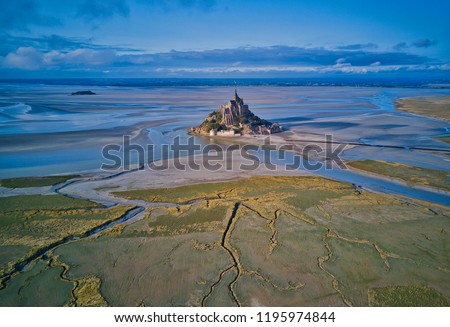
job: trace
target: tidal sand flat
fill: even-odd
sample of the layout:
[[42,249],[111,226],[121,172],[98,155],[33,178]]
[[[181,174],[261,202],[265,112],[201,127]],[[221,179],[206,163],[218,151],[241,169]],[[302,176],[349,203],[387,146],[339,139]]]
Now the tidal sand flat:
[[16,178],[4,179],[0,180],[0,186],[7,188],[27,188],[34,187],[53,186],[67,181],[74,178],[79,177],[79,175],[64,175],[62,176],[55,176],[33,177]]
[[[79,87],[71,85],[0,84],[0,178],[43,176],[55,174],[70,174],[82,171],[97,171],[106,160],[102,156],[102,148],[108,144],[122,144],[124,135],[129,135],[132,143],[143,145],[152,144],[157,148],[164,144],[171,144],[176,136],[186,143],[188,128],[199,125],[207,115],[233,96],[234,87],[207,86],[123,87],[88,86],[96,95],[69,95]],[[374,155],[378,158],[395,156],[395,161],[400,160],[406,164],[414,160],[440,167],[446,164],[439,155],[408,151],[414,147],[450,149],[435,138],[446,133],[449,123],[406,114],[395,110],[394,101],[399,98],[414,96],[449,96],[450,90],[443,89],[351,87],[257,86],[240,86],[238,91],[255,114],[267,120],[280,123],[286,130],[285,139],[297,142],[324,141],[324,134],[332,135],[335,141],[346,143],[360,143],[367,146],[355,146],[348,148],[344,155],[351,159],[357,158],[364,160]],[[210,143],[209,139],[195,137],[197,144]],[[382,145],[399,147],[392,151],[390,147],[382,149]],[[157,152],[154,160],[161,159],[162,155]],[[366,147],[373,144],[377,149]],[[138,159],[131,157],[135,164]]]

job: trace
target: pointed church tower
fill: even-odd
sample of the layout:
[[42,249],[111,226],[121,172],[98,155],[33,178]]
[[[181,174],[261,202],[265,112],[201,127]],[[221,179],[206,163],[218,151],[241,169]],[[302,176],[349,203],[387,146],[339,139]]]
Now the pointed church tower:
[[[239,130],[238,135],[241,133],[246,134],[269,134],[281,132],[283,128],[279,125],[259,118],[251,112],[247,104],[244,103],[244,99],[240,98],[237,92],[237,88],[235,88],[235,92],[234,99],[229,100],[228,104],[220,106],[219,113],[214,112],[209,115],[200,126],[199,126],[191,130],[195,133],[212,136],[216,135],[214,129],[220,130],[217,135],[222,136],[234,136],[235,130]],[[220,117],[220,121],[216,120]]]

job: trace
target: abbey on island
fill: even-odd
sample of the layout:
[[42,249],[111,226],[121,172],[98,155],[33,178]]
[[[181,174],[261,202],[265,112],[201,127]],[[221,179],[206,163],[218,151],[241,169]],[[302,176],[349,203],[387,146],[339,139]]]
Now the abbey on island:
[[235,96],[225,105],[221,105],[218,111],[211,112],[200,126],[191,129],[191,132],[203,135],[216,136],[233,136],[263,134],[271,134],[281,132],[282,128],[279,124],[270,122],[260,118],[251,112],[248,105],[244,103],[244,100],[238,96],[236,89],[235,92]]

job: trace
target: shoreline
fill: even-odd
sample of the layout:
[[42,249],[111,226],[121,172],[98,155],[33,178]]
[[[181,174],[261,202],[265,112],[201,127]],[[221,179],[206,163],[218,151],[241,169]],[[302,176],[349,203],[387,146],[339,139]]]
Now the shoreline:
[[[11,189],[0,187],[0,197],[33,194],[55,194],[55,189],[63,190],[72,196],[80,197],[97,202],[118,202],[125,205],[130,205],[114,196],[110,192],[136,190],[170,188],[211,183],[222,183],[260,176],[275,177],[279,176],[292,177],[310,176],[353,185],[369,192],[395,198],[404,197],[414,200],[423,201],[440,205],[449,206],[448,201],[444,200],[440,201],[432,198],[428,200],[394,192],[386,187],[390,185],[402,189],[425,194],[439,195],[450,200],[450,193],[444,190],[413,184],[397,179],[393,179],[386,176],[369,172],[352,167],[344,171],[351,175],[356,173],[358,177],[372,181],[378,181],[385,186],[380,189],[369,185],[360,185],[344,179],[306,170],[267,170],[264,165],[260,165],[257,170],[249,171],[244,176],[240,170],[223,170],[205,175],[204,171],[182,171],[174,170],[169,162],[169,169],[163,171],[150,169],[139,170],[139,166],[129,171],[120,171],[112,173],[87,171],[79,177],[68,182],[51,186],[36,188],[19,188]],[[235,155],[233,167],[242,162],[242,157]],[[186,163],[191,159],[188,157],[180,157],[181,163]],[[172,159],[155,162],[159,164],[165,161],[174,163]]]

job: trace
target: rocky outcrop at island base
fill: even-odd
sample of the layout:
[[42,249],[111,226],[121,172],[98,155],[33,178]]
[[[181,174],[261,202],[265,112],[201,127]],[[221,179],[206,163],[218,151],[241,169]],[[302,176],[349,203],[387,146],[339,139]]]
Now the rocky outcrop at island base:
[[236,91],[234,99],[230,100],[227,105],[222,105],[218,111],[215,111],[208,115],[201,125],[192,128],[190,132],[197,134],[213,136],[217,135],[222,136],[249,135],[256,134],[271,134],[281,132],[283,127],[278,124],[260,118],[251,112],[247,104],[245,104],[243,99],[239,97]]

